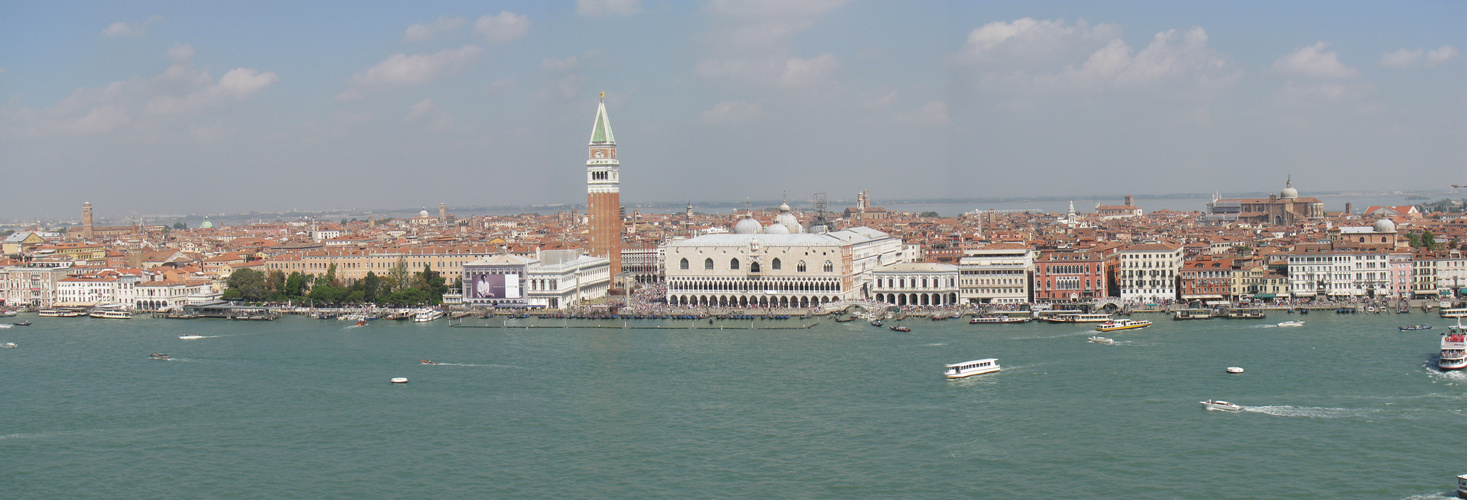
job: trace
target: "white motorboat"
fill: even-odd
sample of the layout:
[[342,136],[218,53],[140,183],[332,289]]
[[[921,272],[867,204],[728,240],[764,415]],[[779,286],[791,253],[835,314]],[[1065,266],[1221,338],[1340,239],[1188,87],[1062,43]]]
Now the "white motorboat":
[[1438,367],[1443,370],[1452,370],[1461,369],[1467,366],[1467,333],[1451,333],[1442,336],[1440,356],[1438,362]]
[[1300,327],[1304,326],[1305,322],[1301,320],[1297,320],[1295,321],[1288,321],[1282,322],[1277,324],[1277,327]]
[[15,325],[9,324],[0,324],[0,329],[8,329],[13,327]]
[[14,348],[18,346],[15,343],[11,342],[5,342],[7,343],[0,344],[0,348]]
[[1088,338],[1088,342],[1092,343],[1109,345],[1114,344],[1114,340],[1109,338],[1098,336],[1092,336]]
[[162,353],[150,353],[149,358],[155,360],[170,360],[172,359],[170,355]]
[[1238,411],[1243,408],[1239,405],[1221,400],[1216,400],[1211,399],[1204,401],[1199,402],[1206,410],[1229,411]]
[[1232,374],[1239,374],[1244,373],[1245,370],[1241,367],[1230,367],[1226,368],[1226,372]]
[[443,317],[444,315],[443,311],[436,309],[424,309],[418,311],[414,314],[413,319],[416,322],[430,322]]
[[405,377],[397,377],[390,379],[390,382],[394,384],[404,384],[408,382],[408,379]]
[[995,358],[986,358],[959,363],[946,365],[945,374],[946,378],[950,380],[1000,371],[1000,367]]
[[1467,474],[1463,474],[1458,476],[1457,477],[1457,482],[1456,495],[1458,498],[1467,499]]
[[202,335],[198,334],[185,334],[178,337],[181,340],[193,340],[206,338]]

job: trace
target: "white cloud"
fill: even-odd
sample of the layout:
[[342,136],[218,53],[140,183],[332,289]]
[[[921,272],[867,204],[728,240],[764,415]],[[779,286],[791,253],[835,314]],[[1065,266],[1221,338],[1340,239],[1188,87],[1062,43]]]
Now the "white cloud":
[[951,59],[960,67],[976,73],[978,82],[987,87],[1024,93],[1081,93],[1140,88],[1169,88],[1184,92],[1205,94],[1238,81],[1241,74],[1208,45],[1208,36],[1202,27],[1158,32],[1146,47],[1135,53],[1121,37],[1121,30],[1110,25],[1092,26],[1082,21],[1070,26],[1061,20],[1038,20],[1024,18],[1009,22],[991,22],[971,32],[963,48]]
[[1310,46],[1301,48],[1292,53],[1282,57],[1275,61],[1273,69],[1288,74],[1313,78],[1326,79],[1339,79],[1352,78],[1358,75],[1358,70],[1346,66],[1339,61],[1337,53],[1324,51],[1329,45],[1322,41]]
[[[196,70],[188,67],[189,58],[183,57],[188,45],[176,45],[167,53],[176,62],[160,74],[150,78],[115,81],[102,88],[81,88],[47,109],[25,109],[4,118],[3,128],[20,131],[24,135],[98,134],[130,130],[149,132],[164,130],[170,125],[181,124],[184,132],[191,128],[202,130],[196,120],[207,111],[247,99],[279,81],[277,74],[250,68],[238,68],[228,71],[216,81],[206,70]],[[218,131],[218,127],[203,127]],[[195,138],[199,134],[187,133]]]
[[939,101],[931,101],[918,108],[912,110],[908,112],[897,115],[896,120],[898,123],[905,124],[929,126],[945,126],[951,124],[951,119],[947,111],[947,107],[946,103]]
[[790,88],[812,88],[824,86],[830,83],[830,77],[832,72],[839,67],[839,61],[834,55],[826,53],[811,59],[803,59],[796,57],[791,57],[785,61],[785,66],[777,81],[780,86]]
[[146,35],[148,26],[161,20],[161,16],[151,16],[148,20],[138,23],[131,24],[121,21],[114,22],[108,25],[101,33],[101,35],[112,38],[127,37],[141,37]]
[[761,113],[761,106],[757,103],[725,101],[715,105],[701,114],[702,123],[718,125],[743,123],[758,117]]
[[1386,53],[1379,62],[1381,66],[1391,68],[1404,69],[1418,67],[1432,68],[1460,56],[1460,54],[1456,48],[1450,45],[1445,45],[1439,48],[1428,51],[1421,49],[1412,50],[1403,48],[1393,52]]
[[431,54],[396,54],[376,65],[352,76],[348,81],[353,86],[337,96],[337,100],[352,100],[362,98],[368,89],[416,86],[426,84],[446,74],[458,71],[472,64],[483,51],[477,45],[468,45],[457,49],[450,49]]
[[576,5],[578,14],[586,16],[619,15],[625,16],[639,12],[641,8],[639,0],[577,0]]
[[456,30],[466,22],[465,18],[442,16],[432,23],[424,23],[414,24],[407,28],[403,40],[413,42],[432,40],[439,33],[450,32]]
[[167,59],[177,65],[185,65],[191,63],[196,51],[188,44],[176,44],[167,51]]
[[455,123],[453,117],[441,109],[428,97],[410,106],[405,122],[412,124],[427,124],[431,129],[440,131],[452,129]]
[[527,15],[519,15],[506,11],[502,11],[496,16],[484,16],[477,20],[474,27],[474,31],[485,38],[489,43],[501,43],[516,40],[526,35],[529,29],[530,21]]
[[1293,81],[1288,81],[1278,95],[1278,101],[1282,104],[1289,104],[1294,105],[1316,103],[1334,104],[1362,99],[1375,89],[1374,85],[1367,82],[1354,81],[1342,82],[1328,82],[1299,84]]
[[573,55],[563,59],[549,58],[542,59],[542,69],[553,71],[567,71],[572,70],[578,67],[578,58]]

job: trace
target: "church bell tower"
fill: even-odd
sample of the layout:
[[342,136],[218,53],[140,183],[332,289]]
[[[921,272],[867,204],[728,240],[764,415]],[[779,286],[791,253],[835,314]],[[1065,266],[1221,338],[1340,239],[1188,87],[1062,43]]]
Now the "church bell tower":
[[619,202],[619,162],[617,158],[616,145],[604,103],[604,92],[602,92],[588,149],[587,172],[589,233],[588,244],[590,255],[609,259],[613,277],[621,272],[621,243],[622,231],[621,208]]

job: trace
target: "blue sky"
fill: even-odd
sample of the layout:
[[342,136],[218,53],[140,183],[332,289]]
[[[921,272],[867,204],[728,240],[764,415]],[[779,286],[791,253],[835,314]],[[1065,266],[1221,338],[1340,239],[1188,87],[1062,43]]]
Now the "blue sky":
[[623,203],[791,198],[801,201],[820,191],[840,200],[863,188],[881,199],[1115,195],[1277,190],[1290,174],[1301,191],[1444,189],[1467,179],[1467,2],[1001,2],[584,0],[576,2],[8,2],[0,5],[0,173],[8,182],[0,219],[72,216],[82,201],[93,201],[102,217],[139,213],[196,213],[584,202],[584,159],[598,91],[603,91],[621,150]]

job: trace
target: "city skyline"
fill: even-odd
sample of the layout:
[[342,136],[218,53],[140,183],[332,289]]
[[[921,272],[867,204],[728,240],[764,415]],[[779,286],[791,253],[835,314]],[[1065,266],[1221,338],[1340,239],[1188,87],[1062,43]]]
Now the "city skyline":
[[0,220],[74,214],[82,201],[92,201],[108,219],[127,213],[207,213],[373,207],[576,204],[582,195],[586,125],[601,90],[618,125],[626,168],[625,204],[760,199],[880,188],[883,198],[923,199],[1270,190],[1288,174],[1307,191],[1440,190],[1459,182],[1467,156],[1467,74],[1461,54],[1467,6],[1456,2],[1243,4],[1204,7],[1141,2],[1098,5],[1047,3],[697,2],[582,1],[571,3],[374,3],[367,13],[325,5],[183,6],[159,3],[7,5],[0,11],[0,141],[9,189]]

